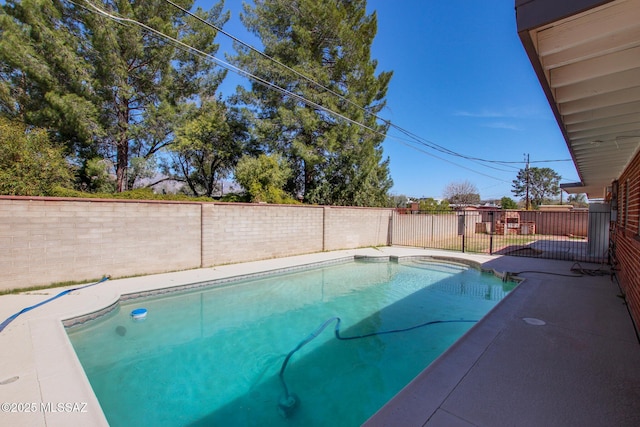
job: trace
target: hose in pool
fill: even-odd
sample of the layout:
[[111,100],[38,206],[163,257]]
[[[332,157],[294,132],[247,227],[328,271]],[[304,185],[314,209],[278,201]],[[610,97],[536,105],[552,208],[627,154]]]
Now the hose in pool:
[[303,340],[292,350],[288,353],[283,362],[279,372],[279,377],[283,390],[283,394],[278,403],[278,410],[283,417],[288,418],[300,401],[297,396],[289,391],[288,387],[284,378],[284,374],[287,366],[292,356],[299,350],[314,339],[328,326],[335,321],[334,334],[336,339],[341,340],[352,340],[366,338],[381,335],[404,332],[435,324],[446,323],[476,323],[478,320],[438,320],[425,322],[420,324],[405,328],[385,331],[381,331],[360,335],[346,337],[340,336],[340,329],[341,319],[338,317],[332,317],[328,319]]
[[0,324],[0,333],[16,318],[22,314],[27,312],[52,301],[64,295],[66,295],[74,291],[83,289],[100,284],[100,283],[104,282],[110,278],[110,276],[104,276],[103,278],[96,282],[81,286],[76,288],[70,289],[63,291],[52,297],[41,302],[28,307],[24,308],[18,312],[10,316]]

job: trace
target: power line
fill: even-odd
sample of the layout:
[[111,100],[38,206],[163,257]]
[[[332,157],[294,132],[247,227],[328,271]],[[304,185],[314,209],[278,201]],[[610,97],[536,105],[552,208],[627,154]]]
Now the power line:
[[[489,163],[506,164],[523,163],[521,162],[514,162],[490,160],[464,155],[425,139],[379,116],[331,89],[300,72],[290,67],[251,45],[245,42],[214,24],[207,21],[202,18],[170,0],[163,0],[167,3],[173,6],[202,23],[212,28],[236,42],[267,59],[291,72],[317,87],[322,89],[355,107],[403,133],[421,144],[438,151],[454,156],[466,159]],[[563,161],[573,161],[570,159],[557,160],[539,161],[537,163]],[[482,166],[488,167],[486,164]]]
[[[394,127],[409,136],[415,141],[422,145],[443,153],[457,157],[463,158],[480,164],[485,167],[505,172],[513,172],[480,163],[480,161],[484,161],[490,163],[494,163],[501,164],[497,161],[490,161],[463,155],[460,154],[427,140],[422,138],[403,129],[398,127]],[[517,170],[514,166],[508,166],[511,167]]]
[[216,25],[205,20],[193,13],[169,0],[163,0],[202,23],[212,28],[236,42],[267,59],[291,72],[317,87],[322,89],[355,107],[361,110],[379,120],[385,123],[390,124],[388,121],[380,117],[363,107],[331,89],[316,81],[304,74],[290,67],[251,45],[234,36]]
[[508,181],[506,181],[491,175],[486,174],[467,167],[461,165],[428,152],[418,147],[411,145],[407,144],[402,140],[398,140],[403,144],[415,150],[427,155],[456,166],[461,168],[486,177],[505,183],[511,183]]
[[[362,123],[356,121],[306,98],[263,79],[247,71],[233,65],[212,55],[202,51],[181,41],[163,33],[136,20],[114,15],[99,8],[87,0],[84,1],[99,14],[122,24],[128,23],[136,25],[162,38],[169,40],[178,48],[183,48],[202,57],[208,58],[212,60],[222,67],[226,69],[237,73],[269,88],[296,99],[308,105],[340,118],[375,133],[385,136],[386,135]],[[74,1],[70,0],[70,2],[77,5]]]
[[[508,182],[492,176],[485,174],[442,158],[417,147],[411,146],[401,139],[392,135],[388,135],[319,104],[303,96],[290,91],[212,55],[200,50],[134,19],[118,16],[101,9],[89,1],[84,0],[94,12],[123,25],[132,24],[138,26],[162,39],[169,40],[174,47],[185,50],[201,57],[210,59],[223,68],[236,73],[270,89],[275,90],[294,99],[384,137],[394,139],[423,153],[456,166],[484,176],[504,182]],[[499,164],[520,163],[523,162],[507,162],[478,158],[461,154],[420,137],[407,130],[380,117],[341,95],[278,61],[205,20],[170,1],[165,1],[198,20],[256,52],[268,59],[292,72],[320,88],[336,96],[386,124],[403,133],[422,146],[453,156],[476,162],[483,162]],[[511,172],[486,165],[481,165],[487,167],[505,172]],[[92,11],[70,0],[71,3],[90,11]]]

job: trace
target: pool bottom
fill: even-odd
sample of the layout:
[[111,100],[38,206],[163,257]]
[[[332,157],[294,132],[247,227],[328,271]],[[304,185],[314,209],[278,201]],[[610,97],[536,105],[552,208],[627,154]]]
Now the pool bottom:
[[[169,345],[136,347],[139,338],[147,338],[158,321],[158,308],[151,308],[145,322],[123,324],[119,317],[128,311],[124,307],[112,316],[116,321],[111,333],[120,326],[127,330],[119,339],[128,345],[121,353],[124,363],[98,363],[95,368],[85,368],[111,425],[130,425],[136,423],[163,425],[327,425],[327,415],[331,416],[330,425],[360,425],[471,326],[460,324],[435,324],[426,328],[387,336],[375,336],[350,342],[337,341],[330,331],[325,331],[315,342],[294,355],[286,373],[287,382],[301,402],[287,420],[278,413],[278,402],[283,393],[277,374],[285,354],[329,316],[346,312],[352,304],[351,291],[345,290],[345,272],[332,273],[324,269],[313,280],[294,289],[280,284],[260,287],[264,292],[276,294],[277,306],[285,295],[312,294],[319,305],[310,311],[297,308],[285,314],[281,313],[265,318],[257,316],[245,327],[228,319],[213,328],[219,331],[212,335],[207,329],[215,315],[201,317],[199,328],[203,339],[179,332],[168,323],[152,334],[181,337]],[[360,313],[346,320],[345,330],[351,334],[365,333],[450,317],[452,306],[468,305],[473,307],[478,318],[495,304],[494,289],[502,289],[502,282],[492,280],[490,285],[476,285],[478,277],[453,284],[442,278],[426,289],[410,279],[422,266],[402,267],[402,274],[389,271],[390,266],[375,267],[384,278],[402,276],[407,284],[398,295],[398,289],[386,289],[385,302],[373,304],[365,314]],[[235,290],[225,297],[216,292],[216,299],[224,300],[228,313],[237,313],[237,302],[247,299]],[[452,290],[462,300],[452,304],[445,304]],[[285,335],[278,346],[271,345],[276,336]],[[81,360],[95,357],[78,351]]]

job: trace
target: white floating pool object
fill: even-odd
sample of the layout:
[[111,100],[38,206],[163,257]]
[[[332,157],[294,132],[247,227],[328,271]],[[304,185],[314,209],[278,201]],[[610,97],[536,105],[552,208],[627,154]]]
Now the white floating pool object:
[[138,309],[134,309],[131,313],[131,317],[135,320],[143,320],[146,318],[147,314],[147,309],[145,308],[136,308]]
[[547,325],[546,324],[546,322],[540,319],[535,318],[531,318],[525,317],[527,318],[522,318],[523,321],[530,325],[539,326]]

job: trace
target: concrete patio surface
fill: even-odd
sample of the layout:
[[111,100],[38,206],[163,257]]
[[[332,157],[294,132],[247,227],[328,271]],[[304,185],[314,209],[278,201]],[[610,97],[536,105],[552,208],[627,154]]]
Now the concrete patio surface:
[[[617,285],[607,276],[591,276],[569,277],[573,262],[514,257],[500,257],[485,261],[482,265],[503,272],[524,272],[517,276],[527,279],[474,328],[424,371],[371,419],[367,422],[368,426],[640,426],[640,347],[635,330]],[[596,270],[598,265],[582,264],[582,268]]]
[[[640,426],[640,345],[619,289],[609,276],[572,276],[572,262],[393,247],[329,252],[188,271],[108,281],[96,286],[76,291],[19,316],[0,335],[2,354],[0,361],[0,426],[103,426],[108,425],[64,330],[63,320],[98,311],[118,302],[120,295],[293,267],[357,256],[424,256],[471,260],[499,272],[519,273],[525,280],[458,342],[434,362],[365,424],[373,426]],[[53,297],[65,287],[0,296],[0,322],[26,307]],[[581,264],[585,269],[596,270],[598,265]]]

